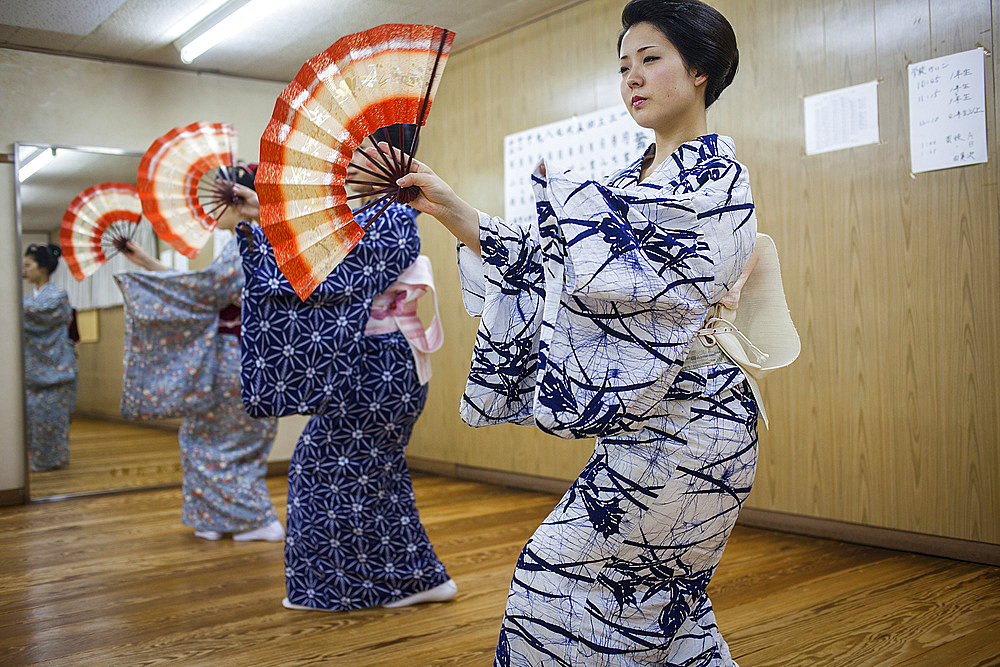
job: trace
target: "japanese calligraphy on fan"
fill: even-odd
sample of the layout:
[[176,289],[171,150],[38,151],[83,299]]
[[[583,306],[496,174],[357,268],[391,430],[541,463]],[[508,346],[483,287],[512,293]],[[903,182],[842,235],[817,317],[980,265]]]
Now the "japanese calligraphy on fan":
[[638,127],[626,109],[616,106],[548,124],[506,136],[504,140],[504,179],[505,219],[512,223],[521,224],[535,219],[535,199],[532,192],[530,174],[538,161],[544,158],[552,168],[571,171],[581,180],[602,178],[628,166],[653,142],[653,131]]
[[908,66],[911,169],[913,174],[935,170],[987,162],[984,49],[979,48],[912,64]]

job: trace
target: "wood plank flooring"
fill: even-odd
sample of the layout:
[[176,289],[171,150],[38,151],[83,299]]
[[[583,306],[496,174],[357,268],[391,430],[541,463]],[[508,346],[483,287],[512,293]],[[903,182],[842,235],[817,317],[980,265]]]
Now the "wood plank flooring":
[[30,495],[35,499],[69,494],[181,484],[181,465],[176,431],[140,425],[74,416],[70,426],[70,465],[64,468],[51,471],[30,473]]
[[[177,488],[0,508],[0,665],[70,665],[171,664],[194,665],[490,665],[513,565],[524,541],[557,500],[554,496],[420,474],[414,476],[418,505],[432,541],[460,589],[454,602],[395,610],[376,609],[342,613],[288,611],[279,605],[284,593],[281,544],[199,541],[179,521],[180,495]],[[742,667],[769,665],[992,665],[1000,663],[1000,569],[737,526],[710,590],[721,627]],[[279,514],[284,515],[286,482],[280,477],[268,480]]]

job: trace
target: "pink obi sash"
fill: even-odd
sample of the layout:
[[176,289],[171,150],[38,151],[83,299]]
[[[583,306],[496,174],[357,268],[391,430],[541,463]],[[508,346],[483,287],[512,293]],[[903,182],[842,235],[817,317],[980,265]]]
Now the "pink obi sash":
[[[443,332],[439,315],[430,258],[422,254],[385,292],[374,298],[370,317],[364,333],[369,336],[399,331],[403,333],[413,352],[418,377],[421,384],[427,384],[432,374],[429,355],[443,345]],[[434,299],[434,315],[430,326],[425,329],[417,314],[417,302],[429,289]]]

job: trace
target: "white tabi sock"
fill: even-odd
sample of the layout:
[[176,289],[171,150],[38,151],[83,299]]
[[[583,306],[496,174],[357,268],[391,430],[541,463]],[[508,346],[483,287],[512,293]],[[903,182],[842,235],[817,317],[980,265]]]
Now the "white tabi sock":
[[283,541],[285,535],[283,527],[279,520],[277,519],[262,527],[233,535],[233,541],[259,541],[278,542]]
[[457,586],[453,580],[449,580],[431,589],[408,596],[396,601],[383,604],[382,606],[386,608],[396,608],[429,602],[441,602],[448,601],[454,598],[457,593]]
[[206,530],[202,531],[196,530],[194,533],[195,537],[200,538],[206,540],[214,541],[219,540],[223,537],[222,533],[216,531]]

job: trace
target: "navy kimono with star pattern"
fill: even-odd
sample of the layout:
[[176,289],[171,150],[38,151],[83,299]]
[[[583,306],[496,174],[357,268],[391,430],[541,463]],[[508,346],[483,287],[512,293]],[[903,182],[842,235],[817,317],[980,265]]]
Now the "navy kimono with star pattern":
[[[364,336],[373,298],[387,289],[417,258],[421,246],[413,208],[395,203],[369,227],[363,239],[303,303],[275,265],[273,250],[259,227],[244,226],[238,235],[247,278],[243,299],[243,400],[250,414],[314,413],[299,438],[289,465],[285,571],[288,600],[294,604],[326,610],[342,610],[376,606],[436,587],[449,579],[421,524],[403,452],[427,397],[427,386],[419,383],[411,349],[401,332]],[[358,224],[365,224],[371,210],[358,216]]]

